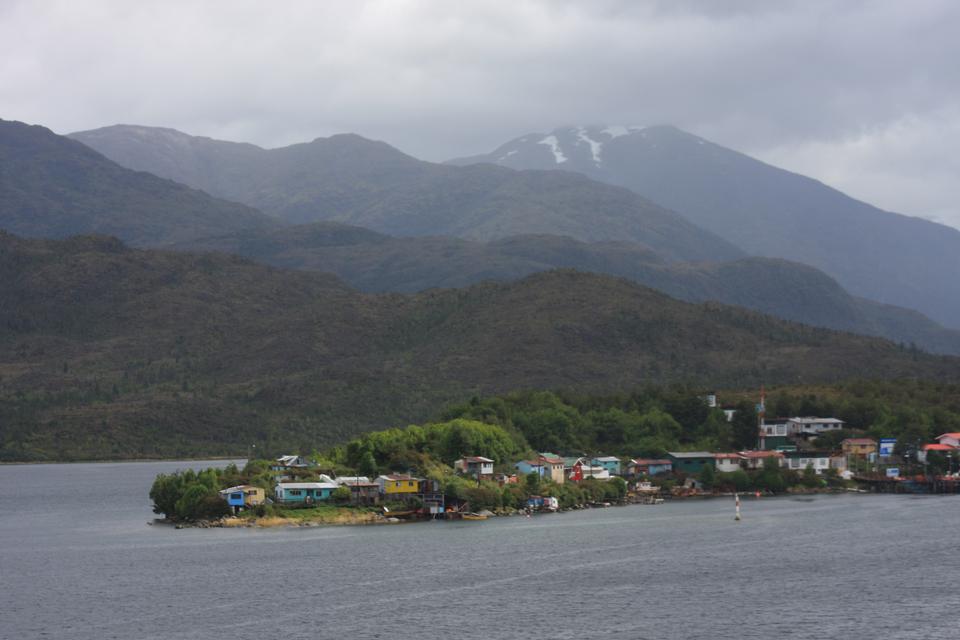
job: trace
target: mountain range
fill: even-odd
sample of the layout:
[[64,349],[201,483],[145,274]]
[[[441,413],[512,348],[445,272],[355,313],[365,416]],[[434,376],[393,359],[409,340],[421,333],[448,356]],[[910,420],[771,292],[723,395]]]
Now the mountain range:
[[[25,206],[0,209],[0,225],[23,234],[56,237],[91,231],[109,233],[137,245],[163,245],[185,250],[218,250],[241,254],[277,266],[333,272],[360,290],[412,292],[434,287],[461,287],[487,279],[508,280],[560,266],[626,277],[686,301],[716,300],[823,327],[885,337],[939,353],[960,353],[960,333],[946,329],[915,312],[852,296],[825,274],[802,264],[779,259],[739,258],[699,234],[688,235],[684,225],[672,226],[668,240],[646,233],[647,245],[620,239],[588,242],[567,236],[536,234],[506,236],[484,242],[446,236],[394,236],[332,222],[295,225],[154,176],[120,167],[97,153],[45,129],[16,123],[1,123],[0,146],[24,151],[4,166],[5,186],[0,191],[3,202],[24,202]],[[275,202],[293,202],[293,194],[318,193],[336,186],[351,202],[379,200],[387,209],[399,200],[408,178],[429,196],[423,180],[449,186],[451,177],[475,174],[415,160],[387,145],[347,134],[270,152],[251,145],[192,137],[169,129],[119,126],[76,135],[77,139],[93,140],[118,159],[214,190],[254,199],[276,194]],[[583,183],[603,194],[630,195],[569,173],[543,171],[534,175],[559,179],[567,187]],[[591,195],[567,201],[564,211],[582,227],[592,222]],[[497,194],[477,191],[474,209],[496,207]],[[531,176],[527,173],[480,166],[500,176]],[[702,262],[718,252],[726,260]],[[397,222],[385,227],[405,226],[402,210]],[[654,208],[669,222],[678,217]],[[72,211],[67,225],[59,212]],[[140,185],[149,184],[154,191],[145,194]],[[656,216],[644,218],[648,231]],[[678,262],[693,254],[696,260]]]
[[854,295],[917,310],[946,326],[960,329],[960,230],[917,218],[888,212],[856,200],[813,179],[785,171],[671,126],[633,127],[566,127],[547,134],[528,134],[501,145],[491,153],[449,161],[456,167],[487,163],[519,170],[548,169],[577,172],[608,184],[626,187],[680,213],[693,223],[728,240],[749,255],[781,258],[814,266],[826,272]]
[[7,459],[82,458],[242,454],[250,443],[311,449],[366,429],[427,419],[447,403],[480,394],[527,388],[625,389],[649,382],[681,381],[730,386],[837,380],[853,376],[957,378],[960,359],[930,355],[882,340],[817,329],[719,303],[689,304],[623,279],[566,270],[543,272],[509,283],[485,283],[461,289],[432,290],[410,295],[357,293],[330,275],[268,267],[236,256],[132,249],[113,238],[84,236],[63,240],[26,239],[0,233],[0,457]]
[[723,260],[741,257],[745,254],[728,242],[625,188],[609,186],[577,174],[548,171],[517,171],[491,166],[456,167],[420,161],[380,142],[348,134],[316,139],[312,142],[268,150],[249,145],[194,137],[169,129],[119,125],[70,135],[127,168],[147,171],[205,191],[217,197],[244,203],[288,223],[327,221],[342,222],[397,236],[443,235],[478,240],[488,240],[518,234],[563,234],[587,241],[632,241],[653,249],[666,258],[680,260]]

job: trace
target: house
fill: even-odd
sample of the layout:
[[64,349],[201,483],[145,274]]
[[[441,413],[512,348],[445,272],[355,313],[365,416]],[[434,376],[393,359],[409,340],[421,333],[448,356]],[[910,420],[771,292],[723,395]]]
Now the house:
[[878,449],[876,440],[868,438],[847,438],[841,442],[841,449],[844,455],[848,456],[867,457],[872,454],[876,454]]
[[517,484],[519,481],[518,476],[515,474],[510,475],[504,474],[496,474],[493,479],[496,482],[502,487],[508,484]]
[[328,500],[333,491],[339,486],[330,482],[280,482],[275,486],[275,500],[280,503],[291,504],[301,503],[306,504]]
[[345,486],[351,491],[351,504],[371,505],[378,504],[380,500],[380,488],[378,484],[363,476],[338,476],[334,482],[339,486]]
[[536,473],[543,478],[548,479],[558,484],[564,483],[564,459],[544,454],[540,454],[536,459],[520,461],[515,466],[519,474],[526,475],[530,473]]
[[463,457],[455,461],[454,468],[458,473],[480,479],[491,479],[493,475],[493,470],[494,460],[480,456]]
[[743,458],[740,454],[734,453],[716,453],[714,456],[715,466],[717,471],[720,472],[728,473],[740,470]]
[[437,480],[427,479],[421,479],[419,482],[419,492],[417,497],[420,499],[424,509],[431,515],[435,516],[446,513],[446,502],[441,482]]
[[672,464],[670,460],[666,459],[633,459],[628,463],[627,470],[627,474],[632,477],[641,476],[653,476],[662,473],[669,473],[672,469]]
[[787,435],[807,437],[815,437],[824,432],[843,429],[845,422],[835,418],[803,417],[794,417],[787,420]]
[[611,475],[607,468],[600,466],[595,466],[588,464],[586,460],[582,459],[575,463],[573,467],[567,475],[570,480],[579,481],[589,478],[604,480],[609,480]]
[[788,437],[788,433],[787,418],[775,418],[770,420],[763,419],[760,424],[758,448],[762,450],[778,450],[791,447],[790,441]]
[[945,433],[935,438],[937,440],[938,444],[945,445],[956,448],[960,448],[960,432],[951,432],[949,433]]
[[671,462],[673,472],[682,471],[686,473],[699,473],[706,465],[715,465],[714,458],[714,454],[707,452],[667,452],[667,455]]
[[388,475],[381,475],[375,481],[379,488],[380,495],[386,499],[397,500],[404,500],[416,497],[420,490],[420,479],[408,475],[394,474]]
[[219,494],[233,509],[234,513],[243,509],[265,503],[265,492],[262,488],[250,485],[240,485],[221,490]]
[[771,460],[778,466],[783,466],[784,462],[784,453],[780,451],[774,451],[763,450],[759,451],[745,451],[739,452],[747,469],[755,470],[764,468],[767,460]]
[[[927,456],[928,452],[934,452],[949,455],[955,452],[960,452],[960,448],[946,444],[937,443],[935,444],[924,444],[917,453],[917,459],[919,463],[927,463]],[[960,434],[943,434],[946,435],[960,435]]]
[[589,463],[595,467],[603,467],[612,476],[617,476],[621,475],[621,463],[620,459],[614,456],[601,456],[595,457]]
[[826,452],[804,451],[796,451],[792,452],[784,452],[784,458],[786,463],[786,467],[793,471],[802,472],[810,465],[819,476],[831,467],[831,458],[830,454]]

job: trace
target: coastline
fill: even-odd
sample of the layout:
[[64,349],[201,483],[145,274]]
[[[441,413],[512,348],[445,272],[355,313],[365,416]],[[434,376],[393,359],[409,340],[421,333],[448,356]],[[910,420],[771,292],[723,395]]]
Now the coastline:
[[[197,528],[252,528],[354,526],[405,524],[430,521],[431,518],[398,519],[376,511],[360,511],[347,507],[332,507],[333,513],[310,513],[306,510],[294,510],[285,514],[256,517],[230,516],[214,520],[191,522],[176,522],[165,519],[156,519],[147,524],[169,526],[176,529]],[[743,499],[770,499],[820,495],[868,495],[868,492],[849,488],[804,488],[776,494],[764,493],[758,496],[753,492],[740,494]],[[617,507],[638,506],[654,507],[659,505],[636,500],[627,500],[600,505],[585,504],[550,512],[535,512],[530,515],[552,515],[569,512]],[[668,501],[709,500],[730,499],[734,497],[734,493],[699,494],[678,496],[664,496]],[[522,517],[528,515],[519,510],[506,511],[490,512],[490,518],[511,517]],[[303,517],[292,516],[299,511],[303,513]]]

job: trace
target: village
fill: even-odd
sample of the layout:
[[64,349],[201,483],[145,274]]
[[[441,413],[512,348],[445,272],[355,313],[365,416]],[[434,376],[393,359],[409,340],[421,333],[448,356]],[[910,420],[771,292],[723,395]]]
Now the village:
[[842,419],[811,417],[760,419],[756,449],[735,452],[669,451],[661,458],[624,459],[613,455],[566,456],[540,451],[536,456],[510,463],[499,463],[485,456],[464,456],[453,462],[453,471],[460,484],[438,477],[419,477],[412,469],[375,476],[339,475],[322,470],[315,461],[299,455],[283,455],[270,463],[274,491],[269,495],[262,485],[236,485],[218,491],[233,513],[238,514],[269,504],[282,509],[305,509],[326,504],[380,509],[385,519],[450,519],[481,520],[494,515],[554,512],[559,510],[630,503],[661,504],[665,499],[727,495],[745,492],[771,494],[786,492],[854,491],[932,493],[956,493],[959,485],[960,433],[943,433],[932,443],[897,447],[896,439],[843,438],[835,448],[820,445],[838,440],[827,435],[845,429]]

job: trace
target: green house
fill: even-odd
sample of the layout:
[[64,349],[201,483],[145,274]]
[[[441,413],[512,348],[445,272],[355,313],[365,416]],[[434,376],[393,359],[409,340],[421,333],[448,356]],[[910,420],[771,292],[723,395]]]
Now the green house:
[[682,471],[689,474],[698,474],[706,465],[715,466],[715,458],[714,454],[707,452],[667,452],[668,459],[671,461],[673,472]]

